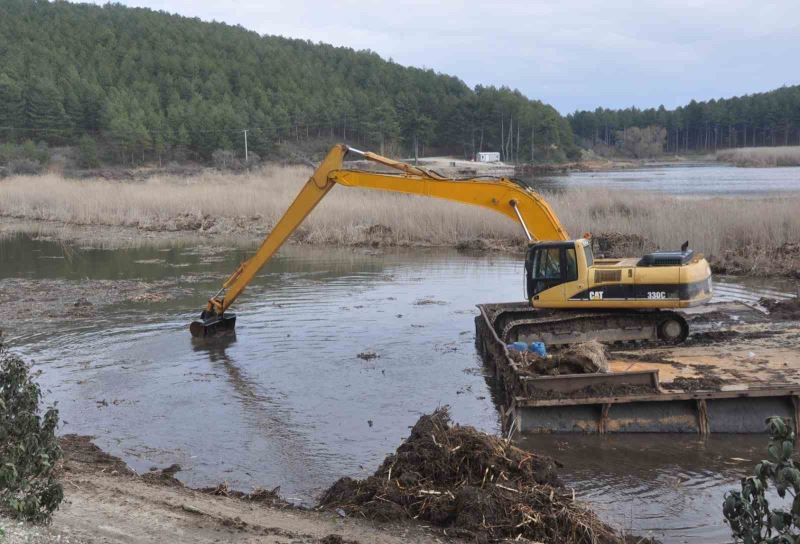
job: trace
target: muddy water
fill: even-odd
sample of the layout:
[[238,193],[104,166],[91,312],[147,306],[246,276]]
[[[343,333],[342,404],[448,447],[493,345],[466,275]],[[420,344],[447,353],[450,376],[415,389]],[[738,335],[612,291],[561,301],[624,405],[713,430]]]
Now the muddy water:
[[[196,487],[226,481],[238,488],[281,486],[283,496],[309,502],[318,492],[342,475],[362,476],[374,470],[386,454],[394,450],[420,414],[449,403],[455,420],[493,433],[500,429],[492,391],[474,348],[474,303],[519,300],[522,296],[522,265],[516,256],[469,255],[439,250],[374,251],[361,249],[285,248],[236,304],[239,320],[236,339],[212,345],[193,342],[186,327],[207,297],[246,253],[235,251],[218,253],[186,247],[106,251],[37,241],[21,236],[0,241],[0,298],[8,281],[28,278],[32,290],[41,280],[58,279],[66,299],[89,280],[158,280],[173,286],[178,296],[165,301],[156,291],[151,302],[98,303],[87,316],[8,324],[5,335],[14,349],[35,362],[49,401],[58,401],[65,424],[62,431],[95,435],[98,444],[142,472],[154,465],[182,464],[181,480]],[[719,506],[723,492],[753,465],[732,458],[759,459],[764,440],[750,437],[715,437],[704,443],[692,437],[611,437],[552,436],[528,438],[524,443],[563,460],[566,480],[610,521],[632,530],[651,531],[668,542],[725,541]],[[717,292],[724,298],[758,298],[763,291],[785,293],[788,285],[745,285],[722,278]],[[357,354],[369,352],[378,356],[362,360]]]
[[[574,489],[576,495],[589,502],[602,518],[613,520],[620,526],[637,534],[653,536],[666,543],[731,543],[729,528],[724,524],[721,505],[725,491],[739,488],[740,477],[752,474],[754,465],[765,457],[766,437],[746,435],[718,435],[703,439],[696,436],[645,435],[588,436],[529,436],[521,440],[521,446],[557,457],[565,466],[562,472],[566,485]],[[769,496],[771,506],[783,504],[777,496]]]
[[764,168],[741,168],[713,163],[698,163],[694,164],[670,164],[625,170],[598,172],[573,172],[566,176],[537,179],[532,182],[537,188],[556,190],[562,187],[603,187],[611,189],[618,189],[656,192],[682,196],[762,196],[800,192],[800,167]]

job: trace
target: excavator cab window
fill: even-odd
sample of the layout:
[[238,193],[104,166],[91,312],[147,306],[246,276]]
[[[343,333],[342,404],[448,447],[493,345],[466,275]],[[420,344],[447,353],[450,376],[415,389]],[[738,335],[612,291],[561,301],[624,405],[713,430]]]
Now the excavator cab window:
[[545,290],[569,281],[577,280],[578,276],[576,255],[574,245],[570,243],[547,243],[530,247],[526,262],[527,292],[529,298],[533,297]]
[[577,263],[576,254],[574,247],[570,247],[565,249],[566,272],[566,281],[574,281],[578,279]]
[[545,248],[538,252],[535,261],[535,276],[537,279],[548,280],[560,279],[561,275],[560,248]]
[[593,264],[593,252],[592,248],[590,244],[586,244],[584,247],[585,258],[586,260],[586,266],[590,268]]

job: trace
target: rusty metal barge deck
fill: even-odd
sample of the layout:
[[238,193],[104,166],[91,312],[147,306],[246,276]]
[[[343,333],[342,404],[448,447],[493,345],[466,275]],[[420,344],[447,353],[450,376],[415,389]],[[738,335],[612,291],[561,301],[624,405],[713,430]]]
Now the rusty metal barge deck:
[[511,357],[506,341],[499,336],[497,317],[506,310],[518,310],[522,303],[480,305],[476,323],[476,345],[486,365],[492,370],[503,393],[500,409],[506,432],[575,432],[598,433],[623,432],[728,433],[761,433],[767,416],[776,415],[792,418],[800,432],[800,322],[773,319],[757,308],[737,303],[709,304],[685,314],[693,333],[684,344],[673,346],[643,343],[610,346],[609,372],[547,376],[535,375]]

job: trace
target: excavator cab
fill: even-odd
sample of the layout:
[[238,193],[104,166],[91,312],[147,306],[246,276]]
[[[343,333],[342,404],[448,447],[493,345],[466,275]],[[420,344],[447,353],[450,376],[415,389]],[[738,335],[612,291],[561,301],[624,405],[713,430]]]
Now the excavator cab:
[[656,251],[639,258],[594,258],[589,239],[537,242],[530,245],[527,252],[525,264],[527,298],[535,308],[577,309],[582,308],[625,309],[660,309],[690,307],[707,302],[713,294],[710,267],[702,255],[688,248],[688,242],[676,251]]
[[576,245],[574,241],[565,242],[544,242],[531,245],[528,250],[525,265],[527,298],[531,299],[546,290],[562,284],[578,280],[578,258],[576,252]]

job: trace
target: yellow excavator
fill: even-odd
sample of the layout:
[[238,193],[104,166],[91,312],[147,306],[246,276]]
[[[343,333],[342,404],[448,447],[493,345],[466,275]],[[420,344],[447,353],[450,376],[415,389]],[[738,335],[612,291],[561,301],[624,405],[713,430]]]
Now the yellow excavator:
[[[529,242],[525,263],[527,298],[531,304],[508,306],[494,320],[502,329],[502,337],[508,340],[543,341],[550,344],[564,344],[594,338],[602,341],[657,340],[669,343],[682,342],[688,334],[688,324],[679,312],[671,311],[707,302],[712,296],[711,271],[705,257],[688,249],[688,242],[678,251],[658,251],[639,258],[609,259],[594,258],[588,235],[579,239],[571,239],[546,201],[530,188],[508,178],[449,179],[429,170],[339,144],[333,147],[252,257],[241,264],[210,299],[199,320],[190,324],[191,335],[201,337],[235,329],[236,316],[227,310],[259,271],[332,188],[339,185],[434,197],[488,208],[519,222]],[[347,154],[379,164],[397,172],[384,172],[344,169],[343,163]]]

